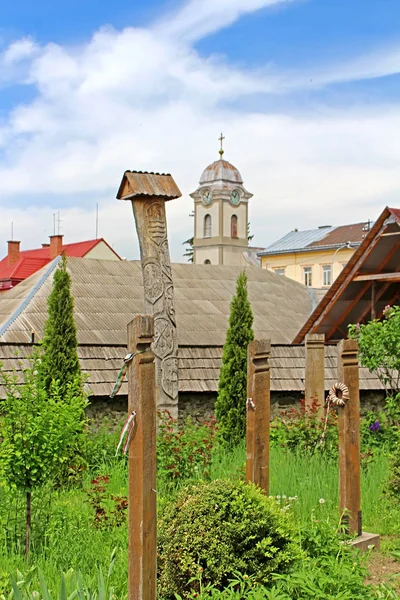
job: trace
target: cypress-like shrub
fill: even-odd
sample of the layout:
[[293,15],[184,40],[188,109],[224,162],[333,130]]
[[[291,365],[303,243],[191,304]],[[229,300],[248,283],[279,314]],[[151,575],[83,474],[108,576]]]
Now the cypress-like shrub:
[[255,338],[252,327],[253,321],[253,316],[247,292],[247,275],[242,271],[237,280],[236,293],[232,300],[227,335],[223,350],[222,365],[220,373],[218,395],[215,408],[221,439],[229,446],[237,445],[245,436],[246,420],[247,376],[247,354],[248,344]]
[[58,390],[61,398],[65,397],[69,385],[81,385],[81,374],[77,350],[77,332],[73,312],[74,304],[71,292],[71,279],[67,269],[67,262],[64,254],[54,274],[52,290],[48,298],[48,318],[44,326],[43,351],[41,366],[41,377],[46,393],[51,394],[52,382],[58,382]]
[[272,573],[285,573],[302,554],[294,533],[295,529],[290,515],[282,509],[273,498],[268,498],[257,486],[226,480],[215,480],[210,483],[204,483],[184,488],[173,501],[166,505],[159,520],[158,537],[158,594],[160,598],[173,598],[175,594],[183,595],[191,590],[199,591],[199,580],[188,582],[191,578],[200,576],[204,585],[210,583],[222,590],[238,571],[243,575],[254,576],[261,584],[270,582]]

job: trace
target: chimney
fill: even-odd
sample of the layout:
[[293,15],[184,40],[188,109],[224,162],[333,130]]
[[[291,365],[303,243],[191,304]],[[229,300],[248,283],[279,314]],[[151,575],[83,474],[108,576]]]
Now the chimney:
[[8,265],[10,266],[15,264],[19,261],[20,257],[20,241],[8,241]]
[[46,248],[50,247],[50,243],[42,243],[42,248]]
[[62,254],[63,240],[63,235],[52,235],[54,236],[50,236],[50,258],[53,259],[57,256]]

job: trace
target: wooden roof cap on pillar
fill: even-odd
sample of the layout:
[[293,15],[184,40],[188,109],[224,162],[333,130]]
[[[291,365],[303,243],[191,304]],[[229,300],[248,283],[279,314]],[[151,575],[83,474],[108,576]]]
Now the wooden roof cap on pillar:
[[165,200],[172,200],[180,197],[181,193],[173,178],[170,174],[163,174],[151,172],[133,171],[126,170],[124,175],[117,194],[117,199],[128,200],[137,197],[144,196],[159,197]]

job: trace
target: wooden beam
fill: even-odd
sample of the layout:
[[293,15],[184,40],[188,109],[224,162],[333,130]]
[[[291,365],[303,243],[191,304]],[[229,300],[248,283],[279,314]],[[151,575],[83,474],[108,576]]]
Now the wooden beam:
[[342,521],[348,531],[352,534],[361,535],[362,531],[361,496],[360,469],[360,414],[359,383],[358,344],[357,340],[342,340],[338,346],[338,381],[345,384],[349,391],[349,399],[344,406],[338,406],[339,430],[339,508]]
[[246,416],[246,481],[255,483],[267,494],[269,494],[269,456],[270,434],[270,368],[269,361],[271,344],[269,340],[253,340],[248,347],[248,374]]
[[318,411],[323,417],[325,401],[325,374],[324,370],[325,366],[325,349],[324,345],[325,337],[323,334],[307,334],[305,340],[305,403],[307,407],[311,408],[314,402],[318,402]]
[[[340,317],[330,330],[326,336],[326,342],[329,341],[332,335],[337,328],[342,324],[344,320],[358,302],[363,295],[371,284],[371,282],[367,282],[356,295],[352,303],[348,307],[341,315]],[[388,253],[384,258],[378,267],[378,271],[381,271],[400,247],[400,241],[398,241]],[[353,267],[352,273],[356,273],[358,268],[362,265],[361,257],[354,268]],[[372,250],[369,248],[368,251],[368,256]],[[375,240],[375,246],[378,240],[373,239]],[[352,281],[348,279],[348,284]],[[318,322],[320,322],[322,317],[321,317]],[[332,306],[332,300],[330,304]],[[314,327],[313,330],[314,331],[316,327]],[[335,293],[335,298],[337,295]],[[365,256],[366,252],[363,256]]]
[[128,600],[156,600],[156,473],[156,377],[154,357],[151,347],[154,337],[154,322],[151,316],[137,316],[128,326],[128,352],[137,353],[128,367],[128,411],[130,416],[136,410],[135,427],[129,448],[128,465]]
[[[316,333],[321,322],[326,314],[335,303],[340,296],[343,290],[352,280],[357,273],[365,259],[368,257],[379,241],[386,227],[385,222],[384,222],[371,241],[370,245],[366,249],[349,272],[346,276],[344,282],[339,286],[314,324],[308,333]],[[327,334],[325,342],[329,341],[330,334]],[[332,287],[336,284],[333,281]],[[344,270],[347,269],[345,265]]]
[[373,281],[371,287],[371,320],[375,320],[376,318],[376,283],[377,282]]
[[353,281],[359,282],[364,281],[400,281],[400,272],[393,273],[381,273],[367,274],[359,275],[353,278]]
[[[376,294],[375,297],[375,305],[380,299],[389,287],[391,284],[390,282],[383,285]],[[367,314],[371,312],[371,309],[369,305],[363,312],[359,318],[359,323],[362,323]]]

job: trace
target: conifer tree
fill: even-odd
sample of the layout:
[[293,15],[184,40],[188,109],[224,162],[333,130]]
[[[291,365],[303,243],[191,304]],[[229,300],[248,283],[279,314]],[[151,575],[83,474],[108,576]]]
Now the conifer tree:
[[253,316],[247,292],[247,277],[244,270],[237,279],[236,293],[232,300],[227,335],[223,350],[222,365],[220,373],[218,396],[215,408],[219,427],[219,431],[223,441],[231,447],[237,444],[245,437],[246,417],[247,377],[247,351],[249,342],[254,339],[253,324]]
[[77,350],[77,334],[73,311],[74,304],[71,292],[71,279],[67,269],[67,262],[64,254],[54,274],[53,287],[48,299],[48,318],[44,327],[43,352],[41,368],[41,377],[45,390],[50,393],[53,381],[58,382],[59,395],[62,399],[65,395],[68,385],[81,385],[81,374]]

